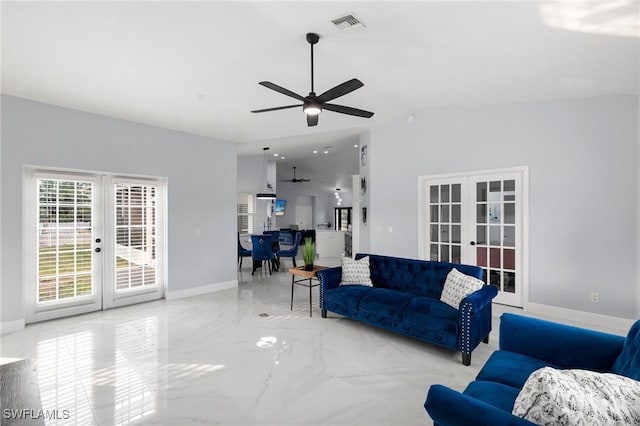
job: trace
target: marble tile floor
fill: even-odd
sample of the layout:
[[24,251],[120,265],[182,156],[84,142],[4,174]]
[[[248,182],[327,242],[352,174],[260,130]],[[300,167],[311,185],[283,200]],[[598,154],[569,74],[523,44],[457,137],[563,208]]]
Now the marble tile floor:
[[281,272],[251,274],[251,267],[246,265],[238,274],[239,288],[178,300],[163,300],[30,325],[0,339],[0,358],[27,358],[36,363],[43,410],[68,410],[69,419],[49,420],[46,424],[109,425],[140,424],[165,425],[419,425],[432,424],[422,406],[429,385],[440,382],[461,391],[473,378],[497,345],[498,313],[495,318],[490,344],[481,344],[473,354],[471,367],[463,367],[459,354],[408,338],[380,330],[330,313],[327,319],[321,318],[318,306],[318,288],[313,288],[314,316],[309,318],[308,289],[296,286],[293,311],[290,310],[291,282],[287,262]]

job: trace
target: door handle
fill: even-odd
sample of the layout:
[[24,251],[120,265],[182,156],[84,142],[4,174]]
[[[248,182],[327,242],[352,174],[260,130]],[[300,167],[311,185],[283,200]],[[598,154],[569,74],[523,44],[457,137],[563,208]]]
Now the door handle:
[[95,252],[98,253],[102,252],[101,251],[101,249],[102,248],[99,247],[95,248]]
[[471,246],[475,246],[476,244],[476,242],[475,241],[471,241],[470,244]]

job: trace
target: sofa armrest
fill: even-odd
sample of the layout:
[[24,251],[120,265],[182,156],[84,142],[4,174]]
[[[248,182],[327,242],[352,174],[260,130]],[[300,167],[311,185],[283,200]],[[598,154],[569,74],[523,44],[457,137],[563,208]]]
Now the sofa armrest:
[[479,311],[486,306],[491,304],[493,299],[497,296],[498,292],[497,288],[493,286],[485,285],[481,289],[476,291],[469,295],[461,301],[461,305],[465,303],[469,303],[474,311]]
[[519,353],[549,362],[563,368],[582,369],[609,372],[622,349],[625,339],[624,337],[602,332],[514,314],[505,313],[501,316],[499,349]]
[[428,392],[424,407],[436,425],[441,426],[466,426],[470,425],[479,426],[511,425],[518,426],[531,426],[533,423],[489,404],[454,390],[442,385],[432,385]]
[[460,330],[457,349],[463,354],[463,365],[469,365],[470,361],[470,354],[478,345],[482,341],[488,342],[488,337],[492,327],[492,301],[498,293],[497,289],[492,286],[485,286],[461,300],[458,312],[458,322]]
[[323,317],[326,316],[324,301],[324,291],[331,289],[336,288],[340,285],[342,272],[342,267],[335,267],[323,269],[317,272],[316,275],[320,283],[319,299],[319,303],[320,307],[323,311]]
[[334,267],[320,270],[316,273],[322,289],[326,290],[338,287],[341,281],[342,267]]

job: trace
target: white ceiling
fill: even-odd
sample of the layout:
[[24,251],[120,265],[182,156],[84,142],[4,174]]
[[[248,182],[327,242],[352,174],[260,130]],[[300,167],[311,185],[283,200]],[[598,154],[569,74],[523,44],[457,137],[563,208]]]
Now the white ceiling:
[[[424,107],[578,98],[616,94],[639,94],[639,0],[559,1],[512,1],[308,2],[46,2],[2,2],[2,93],[181,131],[239,142],[239,155],[260,154],[265,145],[295,161],[309,156],[311,149],[332,146],[336,150],[350,148],[361,131],[400,119]],[[315,49],[315,87],[317,94],[354,77],[363,81],[364,87],[332,102],[376,112],[371,120],[324,111],[317,127],[308,128],[301,110],[293,109],[253,115],[249,110],[291,104],[293,100],[256,84],[265,79],[306,96],[310,89],[309,46],[305,39],[306,32],[317,32],[322,37]],[[329,21],[346,12],[353,12],[366,24],[366,28],[342,32]]]

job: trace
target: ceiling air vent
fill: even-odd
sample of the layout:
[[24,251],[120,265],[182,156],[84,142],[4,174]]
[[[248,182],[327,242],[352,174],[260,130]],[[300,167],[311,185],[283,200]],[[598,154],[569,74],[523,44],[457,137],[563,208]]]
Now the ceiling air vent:
[[349,14],[344,14],[338,17],[331,20],[340,30],[344,31],[352,29],[361,28],[365,27],[364,23],[353,13],[347,13]]

